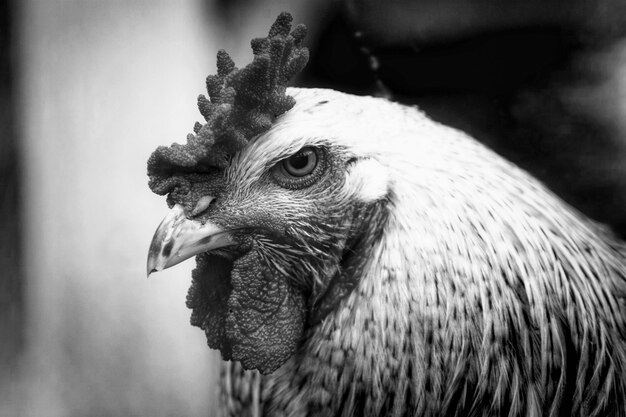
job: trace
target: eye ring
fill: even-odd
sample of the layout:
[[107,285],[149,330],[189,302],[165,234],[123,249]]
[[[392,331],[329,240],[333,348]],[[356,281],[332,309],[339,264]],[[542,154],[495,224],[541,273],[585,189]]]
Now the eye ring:
[[281,161],[280,166],[284,174],[296,178],[301,178],[311,174],[317,166],[319,158],[314,148],[310,147],[305,147],[293,155]]

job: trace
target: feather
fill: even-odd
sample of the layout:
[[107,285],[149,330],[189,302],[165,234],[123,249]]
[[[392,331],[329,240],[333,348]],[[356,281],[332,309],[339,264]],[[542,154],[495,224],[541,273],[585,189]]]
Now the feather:
[[[297,104],[267,132],[242,150],[231,170],[239,182],[248,174],[260,179],[268,164],[303,146],[331,146],[351,157],[377,161],[384,194],[378,201],[387,218],[373,222],[366,233],[376,237],[360,255],[355,284],[323,310],[318,323],[308,330],[297,352],[277,371],[261,378],[268,387],[262,404],[268,415],[309,415],[307,410],[322,410],[329,415],[399,415],[518,416],[534,415],[621,416],[626,412],[622,399],[626,384],[626,353],[625,326],[626,264],[621,243],[604,228],[583,217],[530,176],[463,133],[435,123],[419,111],[378,98],[356,97],[328,90],[289,89]],[[339,192],[344,200],[361,201],[359,189],[348,179]],[[358,176],[367,170],[348,170]],[[302,133],[315,131],[314,138]],[[328,123],[337,113],[343,116]]]
[[[264,39],[252,41],[255,64],[241,76],[227,54],[218,54],[218,74],[206,80],[210,98],[198,100],[208,125],[197,125],[187,144],[158,149],[151,159],[152,189],[185,208],[186,221],[214,224],[230,236],[234,246],[198,254],[187,304],[192,310],[192,324],[205,330],[209,346],[220,350],[224,359],[220,398],[222,415],[320,416],[626,416],[626,246],[603,227],[584,217],[535,179],[464,133],[434,122],[417,109],[378,98],[353,96],[330,90],[284,88],[285,81],[303,64],[302,27],[290,32],[289,19],[283,14]],[[254,128],[241,128],[221,110],[240,100],[233,87],[243,79],[250,88],[241,108],[272,108],[272,112],[252,113],[240,119]],[[287,177],[283,165],[305,148],[317,157],[313,171],[301,177]],[[203,137],[207,126],[224,134],[223,139]],[[229,145],[212,148],[220,140]]]

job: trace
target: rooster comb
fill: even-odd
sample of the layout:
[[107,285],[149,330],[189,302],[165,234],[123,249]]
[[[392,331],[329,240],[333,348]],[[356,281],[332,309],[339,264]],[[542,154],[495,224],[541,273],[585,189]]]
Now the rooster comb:
[[306,27],[301,24],[291,30],[292,15],[283,11],[271,27],[267,37],[252,39],[251,44],[254,56],[253,61],[242,69],[238,69],[226,51],[220,50],[217,54],[217,74],[208,76],[206,82],[209,99],[203,95],[198,96],[198,108],[207,123],[196,122],[193,133],[188,134],[186,144],[175,143],[169,147],[159,146],[148,159],[148,172],[151,188],[159,194],[168,176],[175,172],[206,172],[216,168],[221,170],[227,166],[229,157],[245,146],[251,139],[268,130],[277,117],[293,107],[296,101],[286,93],[286,85],[292,77],[303,69],[308,60],[308,48],[301,46],[306,33]]

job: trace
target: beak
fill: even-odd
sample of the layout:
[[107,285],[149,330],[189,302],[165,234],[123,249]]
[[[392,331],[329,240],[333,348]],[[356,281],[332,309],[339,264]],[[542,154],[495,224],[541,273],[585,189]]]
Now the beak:
[[202,224],[198,221],[187,219],[182,206],[177,203],[163,220],[157,229],[150,245],[147,262],[147,275],[173,266],[195,255],[211,250],[235,244],[230,234],[215,224],[208,222]]

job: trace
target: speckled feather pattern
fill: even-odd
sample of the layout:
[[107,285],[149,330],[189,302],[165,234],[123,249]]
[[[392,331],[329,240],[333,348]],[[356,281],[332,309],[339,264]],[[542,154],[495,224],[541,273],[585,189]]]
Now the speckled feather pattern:
[[379,237],[360,253],[361,267],[354,269],[356,286],[320,322],[308,328],[295,354],[273,374],[261,376],[255,371],[245,371],[236,363],[225,363],[221,383],[222,415],[235,416],[581,416],[626,416],[626,250],[609,232],[581,215],[528,175],[463,133],[435,123],[418,110],[379,99],[347,95],[327,90],[289,89],[297,104],[270,129],[241,151],[228,175],[250,188],[272,163],[305,146],[324,144],[332,150],[372,163],[378,168],[347,174],[342,199],[375,203],[386,213],[385,222],[371,224],[367,232]]

